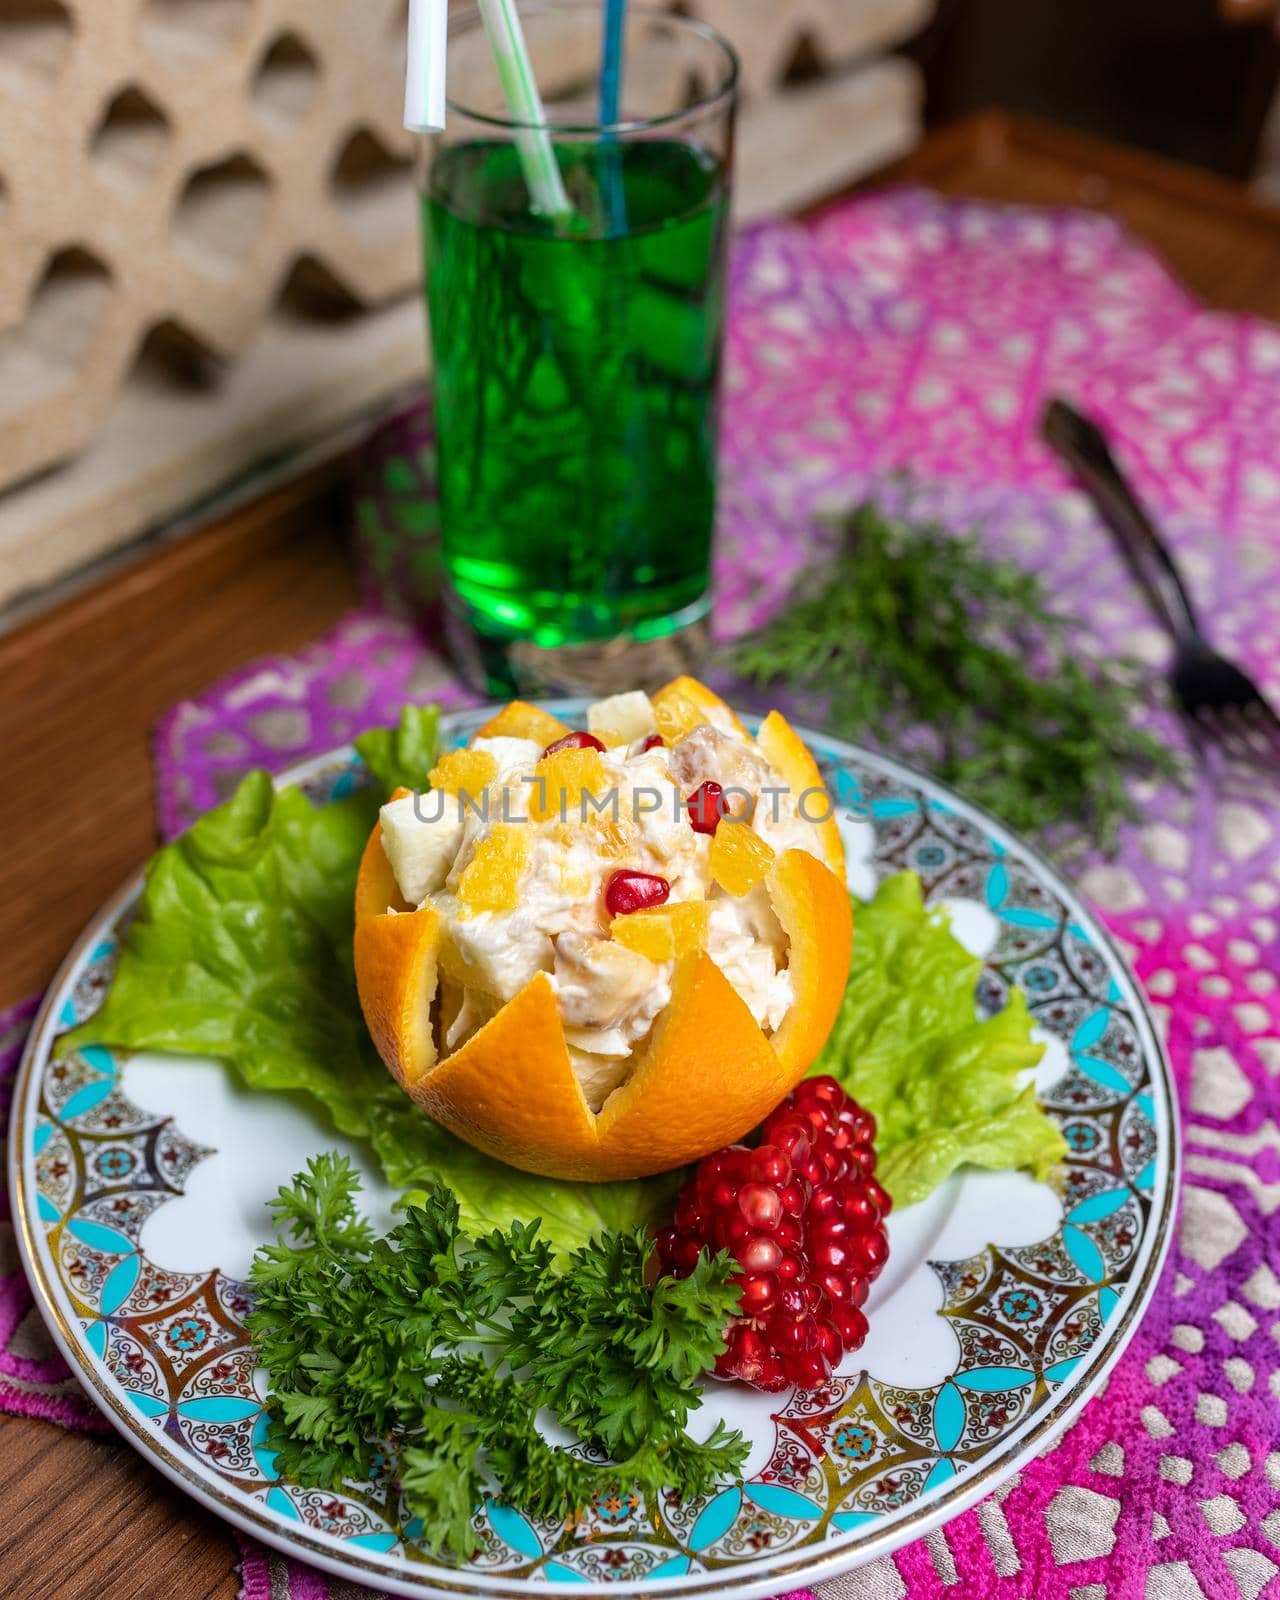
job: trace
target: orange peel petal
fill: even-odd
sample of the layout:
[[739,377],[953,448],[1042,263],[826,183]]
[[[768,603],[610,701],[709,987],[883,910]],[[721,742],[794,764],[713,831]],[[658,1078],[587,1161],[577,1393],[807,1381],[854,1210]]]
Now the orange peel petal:
[[543,709],[520,700],[514,700],[496,713],[478,730],[475,736],[489,738],[506,737],[532,740],[544,747],[571,731],[568,726]]
[[845,855],[843,841],[835,815],[835,808],[814,758],[806,745],[780,712],[772,711],[764,720],[756,736],[757,747],[784,781],[799,805],[806,794],[819,790],[825,798],[825,802],[806,804],[805,812],[822,818],[812,823],[818,835],[823,858],[833,874],[843,882],[845,875]]
[[[405,912],[413,909],[401,894],[391,864],[382,845],[382,830],[380,821],[374,827],[364,849],[358,871],[355,894],[355,919],[357,928],[369,918],[382,915],[391,910]],[[390,798],[393,802],[413,792],[405,787],[399,787]]]
[[806,1069],[789,1069],[773,1050],[742,999],[710,957],[699,952],[678,963],[671,1001],[656,1023],[650,1042],[630,1079],[605,1103],[598,1120],[601,1155],[607,1157],[609,1171],[620,1178],[679,1167],[747,1134],[794,1086]]
[[843,997],[851,960],[853,929],[852,903],[845,883],[806,850],[786,850],[770,871],[765,882],[773,908],[789,940],[789,969],[794,987],[794,1001],[772,1039],[773,1048],[788,1074],[794,1071],[796,1082],[808,1069],[828,1039]]
[[570,1064],[554,988],[546,973],[539,973],[466,1043],[410,1089],[413,1098],[429,1115],[473,1146],[517,1169],[567,1178],[601,1177],[596,1124]]
[[440,918],[432,907],[406,913],[388,913],[367,918],[356,929],[354,951],[358,993],[370,1034],[385,1064],[402,1086],[409,1089],[433,1068],[436,1058],[431,1012],[438,980],[437,960],[440,941]]

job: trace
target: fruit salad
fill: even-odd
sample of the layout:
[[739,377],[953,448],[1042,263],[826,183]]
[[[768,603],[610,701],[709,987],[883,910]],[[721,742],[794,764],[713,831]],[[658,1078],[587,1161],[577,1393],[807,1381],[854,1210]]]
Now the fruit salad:
[[[631,1176],[676,1165],[746,1131],[791,1087],[823,1042],[847,975],[850,920],[839,831],[816,765],[800,740],[775,712],[753,738],[729,707],[693,679],[679,679],[652,697],[634,691],[591,704],[583,727],[569,728],[540,709],[517,702],[492,717],[466,747],[438,758],[427,794],[403,792],[384,806],[358,896],[357,969],[370,1028],[389,1067],[435,1118],[502,1159],[556,1176]],[[703,1107],[689,1139],[660,1123],[690,1091],[689,1057],[727,1052],[704,1086],[722,1108]],[[625,1125],[644,1113],[623,1092],[654,1077],[666,1083],[667,1100],[654,1098],[648,1135]],[[525,1055],[518,1082],[500,1083],[496,1070],[512,1071],[512,1044]],[[536,1116],[513,1101],[543,1100]]]

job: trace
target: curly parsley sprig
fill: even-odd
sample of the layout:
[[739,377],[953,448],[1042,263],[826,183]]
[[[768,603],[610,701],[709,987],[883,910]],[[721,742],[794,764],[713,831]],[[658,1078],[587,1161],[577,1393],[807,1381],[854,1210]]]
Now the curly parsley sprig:
[[[465,1558],[479,1546],[472,1517],[490,1490],[531,1514],[566,1518],[604,1489],[702,1493],[739,1472],[748,1447],[740,1434],[718,1425],[704,1442],[684,1431],[698,1397],[697,1380],[723,1350],[723,1329],[739,1303],[728,1254],[703,1259],[689,1278],[652,1280],[652,1243],[641,1231],[606,1233],[559,1262],[533,1222],[472,1239],[460,1232],[458,1203],[444,1187],[429,1191],[389,1235],[377,1239],[357,1209],[359,1179],[345,1158],[330,1153],[313,1160],[273,1204],[282,1237],[259,1250],[250,1275],[257,1303],[248,1320],[259,1362],[269,1374],[269,1443],[282,1476],[329,1490],[368,1477],[392,1454],[406,1506],[423,1521],[425,1540],[434,1550]],[[589,1459],[548,1442],[533,1420],[546,1407],[589,1448]]]
[[1179,760],[1158,738],[1134,725],[1143,692],[1142,669],[1131,659],[1089,659],[1079,626],[1053,609],[1040,578],[1015,563],[986,555],[975,537],[957,536],[939,525],[905,520],[866,504],[844,519],[842,549],[829,565],[808,574],[792,600],[756,635],[730,652],[734,670],[761,685],[780,685],[823,699],[822,716],[835,732],[878,745],[932,771],[1020,831],[1041,832],[1057,845],[1086,836],[1110,852],[1121,823],[1139,815],[1125,780],[1136,775],[1177,778]]

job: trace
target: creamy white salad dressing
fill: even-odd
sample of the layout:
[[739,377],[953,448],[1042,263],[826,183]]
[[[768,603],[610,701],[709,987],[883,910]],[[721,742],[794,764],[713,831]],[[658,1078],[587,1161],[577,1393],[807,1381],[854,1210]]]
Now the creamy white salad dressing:
[[[711,836],[695,832],[680,804],[706,780],[746,793],[727,797],[732,812],[755,805],[750,826],[778,853],[797,847],[821,858],[820,836],[786,791],[783,781],[749,739],[729,725],[701,725],[670,748],[640,749],[653,717],[646,696],[629,694],[593,705],[587,725],[635,738],[600,755],[618,797],[613,850],[599,828],[559,820],[528,821],[532,784],[542,747],[521,738],[478,738],[470,748],[492,754],[499,770],[484,793],[461,810],[453,796],[407,797],[382,807],[383,843],[401,893],[413,906],[432,905],[441,916],[447,953],[441,970],[465,968],[465,981],[442,975],[440,1028],[444,1053],[456,1051],[539,972],[548,973],[557,994],[571,1061],[588,1103],[596,1111],[627,1076],[655,1021],[670,1000],[674,962],[654,962],[613,941],[603,895],[608,878],[620,867],[660,875],[670,883],[669,903],[705,899],[710,906],[706,949],[766,1032],[777,1030],[795,999],[785,937],[762,884],[736,899],[710,880]],[[474,911],[458,899],[459,883],[480,842],[505,821],[529,828],[533,835],[516,906],[508,911]]]

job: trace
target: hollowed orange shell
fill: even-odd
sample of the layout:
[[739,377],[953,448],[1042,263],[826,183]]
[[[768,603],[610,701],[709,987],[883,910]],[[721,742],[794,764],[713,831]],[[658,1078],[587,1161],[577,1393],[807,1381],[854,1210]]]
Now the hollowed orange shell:
[[[696,949],[676,960],[670,1002],[661,1013],[628,1078],[595,1115],[588,1106],[572,1069],[553,985],[546,974],[538,974],[460,1049],[438,1061],[430,1022],[442,932],[435,911],[403,908],[376,828],[362,862],[356,897],[355,962],[360,999],[374,1041],[389,1070],[426,1113],[472,1145],[514,1167],[567,1180],[608,1180],[638,1177],[681,1166],[745,1135],[789,1092],[806,1072],[827,1037],[843,994],[851,958],[852,910],[842,875],[805,851],[789,850],[772,863],[765,887],[787,936],[796,1000],[776,1033],[767,1037],[728,980],[706,953]],[[803,744],[775,713],[767,753],[789,783],[810,788],[818,773]]]

